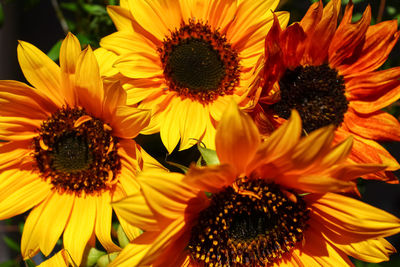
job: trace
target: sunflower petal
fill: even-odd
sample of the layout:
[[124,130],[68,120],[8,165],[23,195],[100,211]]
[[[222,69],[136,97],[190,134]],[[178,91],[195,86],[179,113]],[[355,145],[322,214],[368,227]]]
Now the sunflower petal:
[[84,251],[86,246],[94,231],[95,222],[96,214],[96,204],[94,198],[90,196],[86,196],[86,198],[79,197],[75,197],[74,204],[68,223],[64,232],[63,239],[64,247],[66,251],[70,254],[74,262],[79,266],[81,263]]
[[236,103],[231,102],[227,108],[218,125],[215,139],[217,155],[222,165],[225,163],[232,165],[235,169],[238,175],[244,173],[247,166],[250,161],[254,156],[260,143],[260,136],[257,127],[249,116],[245,113],[239,110],[239,108]]
[[135,108],[127,106],[120,106],[116,108],[116,113],[114,116],[114,123],[115,125],[113,129],[113,133],[117,136],[126,139],[131,139],[137,136],[141,130],[145,128],[149,124],[151,116],[151,110],[142,110]]
[[57,64],[48,57],[44,53],[34,46],[26,42],[20,41],[17,49],[19,62],[23,73],[28,82],[38,89],[51,99],[57,106],[61,107],[65,103],[62,95],[60,82],[61,78],[60,68],[57,65]]

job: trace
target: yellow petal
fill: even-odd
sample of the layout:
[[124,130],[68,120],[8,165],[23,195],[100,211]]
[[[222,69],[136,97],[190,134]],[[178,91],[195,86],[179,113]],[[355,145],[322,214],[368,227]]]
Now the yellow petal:
[[140,190],[134,194],[129,196],[112,203],[112,206],[117,214],[118,218],[122,218],[126,221],[132,225],[142,229],[146,231],[155,231],[160,229],[159,225],[155,215],[153,211],[149,206]]
[[74,76],[76,71],[76,67],[77,61],[81,52],[81,47],[79,41],[72,33],[68,33],[61,45],[60,52],[60,62],[62,81],[62,93],[66,100],[69,105],[74,106],[75,102],[74,88],[75,84]]
[[94,198],[90,196],[86,196],[85,198],[75,196],[74,206],[64,233],[63,238],[64,247],[66,251],[70,254],[74,262],[79,266],[80,266],[85,248],[88,242],[94,231],[95,220],[96,216],[96,204]]
[[[44,182],[35,174],[28,172],[24,171],[20,171],[16,176],[9,180],[6,187],[1,186],[0,193],[0,219],[5,219],[22,213],[26,211],[39,203],[46,198],[51,191],[50,185]],[[0,176],[3,180],[4,175],[7,175],[7,172],[0,174]]]
[[180,138],[179,131],[179,120],[176,119],[176,115],[180,113],[174,108],[178,101],[181,101],[178,99],[174,99],[170,104],[168,108],[169,110],[162,111],[166,114],[163,116],[165,116],[163,121],[161,121],[160,134],[161,139],[169,154],[174,150],[178,143]]
[[70,215],[73,203],[73,197],[69,195],[65,194],[61,195],[55,192],[47,200],[47,202],[39,220],[38,221],[34,230],[32,231],[39,231],[40,233],[39,245],[41,250],[45,256],[48,256],[52,251],[54,247],[61,235],[64,230],[65,226]]
[[206,120],[209,119],[207,109],[203,105],[196,101],[192,101],[191,99],[185,99],[179,102],[178,101],[178,106],[174,109],[175,113],[179,111],[179,114],[170,114],[179,120],[180,144],[179,150],[187,149],[194,145],[198,143],[203,135],[206,128]]
[[103,85],[102,81],[100,77],[99,67],[96,59],[90,46],[83,51],[81,53],[77,63],[75,79],[76,92],[75,93],[78,98],[78,103],[82,106],[86,108],[88,112],[92,114],[96,117],[100,117],[102,111],[99,107],[103,102],[104,98],[104,94]]
[[335,164],[337,164],[346,159],[352,149],[353,139],[351,136],[338,144],[333,148],[330,151],[322,160],[320,164],[324,166],[332,166]]
[[245,113],[239,110],[238,106],[232,101],[227,108],[218,125],[215,140],[217,154],[221,164],[227,163],[233,165],[238,175],[244,172],[249,162],[254,156],[260,143],[260,136],[257,127],[249,116]]
[[332,193],[328,193],[315,200],[315,202],[311,204],[312,210],[319,215],[315,217],[324,227],[329,227],[345,237],[348,235],[359,242],[367,239],[384,237],[396,234],[400,232],[400,219],[384,211],[374,207],[355,199]]
[[149,124],[151,116],[151,110],[143,110],[127,106],[120,106],[116,108],[116,113],[114,116],[115,123],[113,126],[113,131],[114,135],[127,139],[131,139],[137,136],[141,130],[145,128]]
[[102,245],[108,252],[113,252],[121,250],[117,245],[115,245],[111,238],[111,232],[112,214],[111,197],[109,193],[105,192],[100,196],[95,198],[96,206],[96,213],[95,232],[98,239]]
[[101,47],[95,50],[94,53],[100,69],[100,73],[102,77],[111,77],[117,74],[118,70],[117,69],[113,67],[114,63],[118,60],[118,56],[114,53],[108,50]]
[[26,79],[28,80],[28,82],[45,94],[55,103],[60,107],[65,103],[62,94],[60,81],[61,77],[60,69],[57,64],[48,57],[44,53],[34,46],[26,42],[20,41],[17,50],[19,63]]
[[383,238],[378,238],[376,239],[371,239],[363,241],[358,243],[344,244],[335,244],[335,246],[348,255],[354,258],[367,262],[378,263],[384,261],[389,261],[389,255],[395,253],[396,249],[387,241]]
[[135,79],[146,78],[163,78],[163,69],[161,64],[160,59],[155,50],[154,53],[150,54],[144,53],[134,53],[126,54],[122,57],[121,57],[115,62],[114,67],[118,69],[118,71],[125,76],[131,78]]
[[67,252],[63,249],[62,250],[58,252],[53,256],[49,259],[41,263],[38,267],[53,267],[58,266],[56,267],[70,266],[70,258]]
[[[107,11],[114,24],[118,31],[133,31],[132,22],[133,17],[129,11],[129,10],[119,6],[107,6]],[[121,5],[122,7],[122,2]]]

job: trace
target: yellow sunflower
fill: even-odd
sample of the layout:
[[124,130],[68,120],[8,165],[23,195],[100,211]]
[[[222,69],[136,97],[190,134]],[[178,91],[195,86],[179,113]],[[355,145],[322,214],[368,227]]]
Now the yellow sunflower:
[[[114,66],[120,74],[119,78],[128,94],[128,104],[139,103],[139,108],[152,109],[153,113],[151,123],[140,133],[149,134],[160,132],[161,138],[168,151],[172,152],[179,142],[181,150],[189,147],[201,140],[209,148],[214,148],[215,127],[231,98],[243,108],[251,106],[253,102],[247,98],[248,88],[257,76],[253,73],[264,50],[264,39],[273,22],[272,12],[278,4],[278,0],[128,0],[121,0],[119,6],[108,6],[108,11],[118,31],[102,39],[100,43],[101,47],[115,53]],[[276,14],[282,26],[287,24],[289,16],[287,12],[277,12]]]
[[[392,215],[355,199],[337,193],[353,185],[353,179],[363,174],[383,170],[383,165],[349,164],[345,162],[353,141],[349,138],[334,147],[330,146],[335,132],[333,127],[320,128],[305,138],[300,138],[302,130],[301,121],[297,112],[264,142],[260,142],[258,129],[249,116],[241,112],[236,105],[230,105],[218,126],[216,137],[216,151],[221,164],[202,167],[191,166],[187,175],[157,171],[142,172],[138,177],[143,194],[137,194],[117,202],[113,206],[128,222],[147,230],[120,253],[110,266],[324,266],[345,266],[352,265],[347,255],[366,261],[375,262],[386,260],[396,250],[383,238],[400,232],[400,220]],[[139,209],[136,205],[143,198],[149,207]]]
[[[357,163],[372,162],[388,165],[388,171],[400,169],[398,162],[376,141],[400,141],[400,123],[391,115],[381,110],[400,98],[400,66],[384,70],[376,70],[384,63],[399,37],[400,33],[397,28],[397,21],[386,21],[371,26],[371,10],[368,6],[360,20],[352,24],[353,3],[349,2],[340,23],[337,27],[337,22],[341,0],[332,0],[323,8],[322,1],[314,3],[301,21],[282,30],[276,22],[266,38],[265,69],[261,76],[264,81],[264,86],[257,110],[262,113],[256,116],[258,124],[268,131],[268,126],[276,127],[289,117],[291,109],[297,109],[302,117],[304,131],[308,132],[330,124],[336,125],[335,142],[340,142],[350,135],[354,135],[354,144],[349,159]],[[389,171],[364,177],[386,180],[398,183],[397,178]],[[272,125],[265,124],[272,120]]]
[[[61,45],[60,56],[60,67],[33,45],[21,41],[18,47],[18,57],[21,68],[27,80],[33,87],[17,81],[0,81],[0,140],[6,140],[0,146],[0,219],[6,219],[32,209],[27,218],[22,236],[21,247],[22,254],[25,259],[33,256],[40,250],[46,256],[50,254],[59,238],[63,233],[63,246],[76,264],[80,265],[86,245],[94,245],[96,236],[106,250],[115,251],[120,249],[111,240],[111,231],[112,209],[110,203],[114,198],[119,199],[138,190],[135,174],[141,167],[140,147],[132,140],[150,121],[150,111],[141,110],[126,105],[126,93],[118,83],[101,79],[98,64],[90,47],[82,51],[78,39],[69,33]],[[129,236],[131,229],[121,220]]]

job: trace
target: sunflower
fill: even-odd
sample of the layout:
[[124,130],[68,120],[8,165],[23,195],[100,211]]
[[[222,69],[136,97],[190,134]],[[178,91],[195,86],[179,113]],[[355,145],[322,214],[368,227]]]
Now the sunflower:
[[[384,70],[377,70],[385,61],[398,39],[397,21],[387,21],[371,26],[371,10],[369,5],[358,22],[352,23],[353,4],[350,2],[347,6],[342,19],[337,28],[337,20],[340,8],[340,1],[332,0],[323,8],[322,1],[314,3],[300,22],[292,24],[283,31],[276,22],[267,37],[265,48],[266,52],[264,69],[262,73],[263,87],[256,114],[256,120],[265,131],[278,126],[289,117],[291,109],[297,109],[302,119],[304,132],[308,132],[330,124],[336,125],[335,142],[339,142],[350,135],[354,135],[354,144],[349,159],[357,163],[370,162],[388,164],[388,171],[396,170],[400,167],[396,160],[376,141],[400,141],[400,125],[396,118],[381,109],[396,101],[400,95],[400,66]],[[391,172],[381,172],[364,178],[376,178],[393,182],[398,182]]]
[[[363,174],[381,170],[385,166],[372,164],[351,164],[344,162],[353,144],[350,137],[332,148],[331,144],[334,134],[334,127],[328,126],[315,131],[308,136],[300,139],[302,129],[300,117],[297,112],[265,141],[261,143],[257,127],[250,117],[233,104],[229,106],[217,129],[216,138],[216,152],[221,164],[201,167],[192,166],[186,175],[157,171],[142,172],[138,177],[142,192],[116,202],[113,206],[129,222],[146,231],[126,247],[110,266],[309,266],[345,266],[352,265],[347,255],[366,261],[377,262],[388,259],[388,255],[396,250],[383,238],[400,232],[400,220],[392,215],[355,199],[337,193],[353,186],[353,179]],[[137,208],[138,199],[148,205]]]
[[[111,239],[112,208],[110,202],[115,198],[119,199],[138,190],[138,186],[134,177],[143,164],[141,158],[140,147],[132,140],[150,121],[150,111],[142,110],[126,105],[126,93],[118,82],[103,80],[100,76],[98,64],[90,47],[82,51],[78,39],[69,33],[61,45],[60,56],[60,67],[33,45],[21,41],[17,49],[20,66],[27,80],[33,87],[17,81],[0,81],[0,140],[6,140],[0,146],[0,219],[5,219],[23,213],[32,208],[26,221],[22,236],[21,247],[22,254],[25,259],[34,256],[40,249],[47,257],[51,252],[63,232],[63,246],[76,264],[80,265],[86,245],[94,245],[96,236],[106,250],[118,252],[119,248]],[[132,229],[121,219],[121,224],[130,236]]]
[[[108,11],[118,31],[102,39],[100,43],[101,47],[114,53],[114,67],[120,72],[119,77],[128,95],[128,104],[139,103],[139,108],[152,109],[153,113],[151,123],[140,133],[145,134],[160,132],[162,142],[171,153],[179,142],[179,150],[187,149],[200,140],[209,148],[214,148],[215,127],[231,98],[243,108],[252,106],[252,100],[247,98],[248,88],[255,78],[254,69],[264,52],[264,39],[273,22],[272,12],[278,4],[279,0],[169,0],[165,1],[153,0],[120,1],[120,6],[109,6]],[[289,15],[285,12],[276,12],[277,17],[282,25],[287,25]]]

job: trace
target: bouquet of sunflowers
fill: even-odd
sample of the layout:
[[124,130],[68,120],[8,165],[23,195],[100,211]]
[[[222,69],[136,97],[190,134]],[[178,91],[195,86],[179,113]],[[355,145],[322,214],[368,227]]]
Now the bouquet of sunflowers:
[[[400,233],[400,219],[363,201],[357,184],[366,180],[377,180],[394,184],[399,182],[393,172],[400,168],[399,163],[378,141],[400,141],[400,124],[394,116],[383,110],[400,99],[400,67],[382,68],[400,35],[397,20],[389,20],[371,24],[371,7],[367,6],[358,19],[353,16],[354,3],[344,5],[338,0],[312,2],[302,18],[289,24],[289,11],[277,11],[279,0],[119,0],[105,7],[117,30],[105,36],[97,36],[100,47],[83,46],[73,33],[68,32],[56,50],[58,63],[29,42],[20,41],[17,48],[18,60],[27,83],[11,80],[0,80],[0,219],[5,220],[25,213],[20,252],[27,266],[226,266],[352,266],[363,262],[380,263],[397,251],[385,238]],[[41,254],[39,263],[31,259]]]

